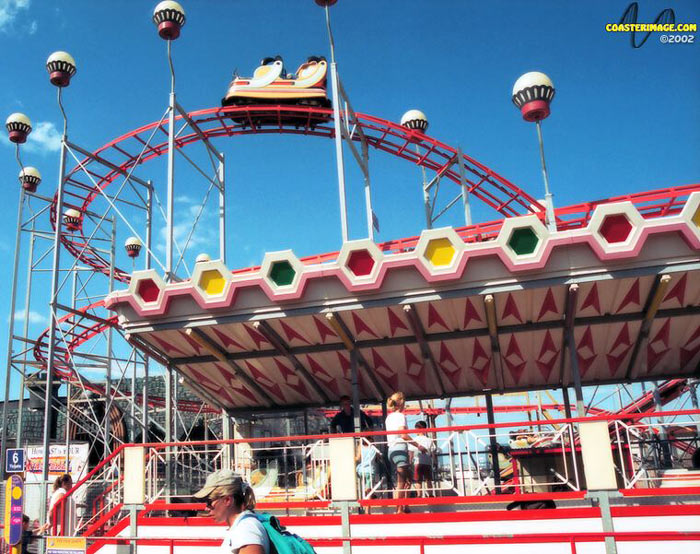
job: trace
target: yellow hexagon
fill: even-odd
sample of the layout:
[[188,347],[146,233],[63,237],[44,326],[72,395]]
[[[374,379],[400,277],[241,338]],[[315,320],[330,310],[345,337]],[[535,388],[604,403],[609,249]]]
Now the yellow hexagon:
[[456,251],[450,240],[446,238],[431,239],[425,250],[424,256],[432,265],[437,267],[448,266],[452,263]]
[[226,284],[226,280],[218,270],[213,269],[202,272],[199,283],[200,288],[208,295],[217,295],[222,293]]
[[700,228],[700,205],[696,210],[692,218],[693,223],[699,228]]

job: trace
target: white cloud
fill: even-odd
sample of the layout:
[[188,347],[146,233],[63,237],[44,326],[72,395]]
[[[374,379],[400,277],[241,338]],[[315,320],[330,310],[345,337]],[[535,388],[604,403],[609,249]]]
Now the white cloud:
[[61,135],[54,124],[51,122],[37,122],[28,138],[26,145],[23,147],[29,152],[39,153],[50,152],[56,152],[60,149],[61,141]]
[[32,20],[27,28],[27,31],[29,35],[34,35],[36,32],[38,28],[38,24],[36,20]]
[[[29,322],[32,324],[44,324],[48,323],[48,318],[44,315],[34,311],[30,309],[29,316]],[[15,322],[21,322],[25,321],[25,309],[15,311]]]
[[[56,152],[60,150],[61,140],[61,135],[53,123],[41,121],[35,123],[26,143],[21,145],[21,150],[26,152],[42,154]],[[6,133],[0,133],[0,143],[15,148],[15,144],[9,141]]]
[[30,0],[0,0],[0,31],[5,32],[11,28],[20,11],[29,9]]

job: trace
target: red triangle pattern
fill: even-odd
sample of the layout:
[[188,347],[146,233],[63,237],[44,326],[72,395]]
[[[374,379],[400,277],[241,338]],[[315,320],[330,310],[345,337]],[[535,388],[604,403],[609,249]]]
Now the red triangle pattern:
[[632,343],[630,339],[628,323],[625,323],[622,327],[611,349],[606,355],[611,376],[615,375],[627,355],[632,347]]
[[347,380],[350,376],[350,371],[351,367],[349,359],[344,356],[341,352],[336,352],[343,375]]
[[670,340],[670,319],[666,319],[666,320],[655,336],[648,341],[647,348],[647,368],[648,372],[652,371],[663,358],[670,350],[669,346]]
[[377,334],[355,313],[357,312],[352,312],[353,324],[354,322],[356,336],[358,336],[364,332],[376,338],[378,338]]
[[593,341],[591,327],[587,326],[577,346],[577,357],[579,369],[581,377],[585,376],[588,371],[597,357]]
[[279,319],[279,322],[285,334],[287,341],[292,341],[293,339],[297,339],[303,342],[308,345],[311,343],[297,331],[293,328],[286,324],[283,319]]
[[589,307],[593,307],[597,314],[601,314],[600,302],[599,297],[597,283],[594,283],[581,306],[580,310],[582,311]]
[[238,342],[226,334],[220,331],[215,327],[211,327],[211,329],[221,342],[226,350],[230,346],[234,346],[242,351],[246,349]]
[[[700,341],[697,340],[700,338],[700,326],[698,326],[695,331],[691,337],[685,344],[681,349],[680,354],[680,362],[681,368],[685,368],[690,362],[697,354],[700,350]],[[699,342],[694,346],[690,346],[697,341]]]
[[227,368],[223,367],[218,364],[214,364],[218,371],[224,375],[230,387],[243,396],[249,399],[253,403],[257,403],[257,399],[253,393],[242,384],[237,384],[233,381],[237,379],[235,375],[230,372]]
[[340,389],[337,380],[332,377],[318,362],[309,355],[306,356],[308,366],[309,366],[311,373],[324,383],[332,392],[338,396],[340,396]]
[[479,340],[480,339],[474,339],[472,354],[471,367],[482,385],[487,387],[488,381],[488,377],[491,367],[491,357],[489,356]]
[[190,373],[193,379],[195,379],[197,383],[201,385],[206,389],[212,392],[215,397],[222,399],[224,404],[235,405],[236,403],[230,392],[211,379],[201,371],[189,365],[184,366]]
[[183,355],[183,356],[187,356],[187,354],[176,346],[152,333],[150,337],[154,339],[166,353],[179,353]]
[[505,305],[502,314],[501,319],[505,320],[507,317],[511,316],[515,318],[518,322],[522,323],[523,321],[520,314],[516,303],[511,293],[508,293]]
[[374,370],[394,391],[398,390],[398,374],[390,368],[387,363],[377,351],[376,349],[372,348],[371,351],[372,353]]
[[428,328],[438,325],[445,329],[450,330],[439,313],[433,305],[429,303],[428,306]]
[[283,401],[285,400],[284,396],[279,385],[275,383],[266,375],[255,366],[246,360],[245,362],[252,377],[267,391],[271,392],[279,399]]
[[[414,381],[421,391],[426,391],[427,389],[425,365],[416,357],[408,346],[404,345],[403,349],[407,376]],[[411,369],[415,366],[419,367],[418,371],[414,373]]]
[[669,293],[665,296],[664,301],[665,303],[671,299],[676,299],[680,307],[684,306],[684,301],[687,282],[688,273],[685,273],[678,281],[673,287]]
[[540,350],[536,363],[544,379],[548,381],[559,357],[560,352],[556,347],[550,331],[547,330],[542,344]]
[[505,355],[503,359],[505,364],[514,380],[516,384],[519,383],[526,366],[526,362],[521,353],[520,348],[514,335],[511,335]]
[[[452,384],[455,388],[459,388],[459,383],[461,371],[461,368],[450,351],[447,347],[441,340],[440,345],[439,366],[447,376]],[[447,365],[449,362],[450,366]]]
[[481,322],[483,321],[478,312],[474,306],[469,298],[467,298],[466,301],[464,319],[463,328],[467,328],[470,322],[473,321]]
[[540,309],[537,321],[539,321],[548,313],[559,314],[557,307],[554,297],[552,288],[549,288],[546,294]]
[[284,364],[278,359],[274,357],[274,360],[286,385],[293,389],[306,399],[309,400],[309,394],[302,378],[295,371]]
[[635,279],[632,285],[626,294],[621,303],[617,309],[617,313],[621,312],[625,307],[631,304],[640,306],[640,279]]
[[335,340],[337,338],[338,338],[334,331],[333,331],[316,317],[315,316],[312,318],[315,324],[320,336],[320,342],[324,345],[326,341],[326,337],[330,337]]
[[390,336],[394,337],[397,330],[400,329],[408,330],[406,326],[400,318],[399,316],[394,313],[394,311],[387,307],[388,321],[390,329]]
[[201,349],[202,348],[200,344],[193,339],[186,333],[182,331],[178,331],[182,337],[195,351],[199,356]]
[[262,344],[270,344],[267,340],[262,334],[246,325],[243,326],[249,335],[251,339],[255,342],[256,348],[260,349]]

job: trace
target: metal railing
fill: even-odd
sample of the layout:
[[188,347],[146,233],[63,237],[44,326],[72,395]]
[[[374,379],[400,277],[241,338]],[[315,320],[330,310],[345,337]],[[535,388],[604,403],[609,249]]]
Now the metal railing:
[[[699,409],[674,412],[614,415],[599,415],[594,417],[456,426],[423,430],[430,443],[430,477],[419,489],[413,488],[404,502],[411,505],[418,499],[459,503],[459,499],[492,495],[525,497],[529,495],[578,493],[586,490],[577,427],[583,421],[607,421],[619,487],[623,490],[672,486],[700,486],[700,471],[691,469],[692,454],[698,446]],[[146,502],[149,513],[173,512],[172,506],[181,503],[185,512],[201,510],[204,505],[192,504],[191,495],[202,486],[209,472],[231,467],[253,485],[259,505],[266,510],[331,510],[329,435],[296,436],[146,445]],[[86,495],[91,501],[77,510],[78,519],[77,534],[100,536],[124,516],[122,451],[126,444],[76,484],[53,514],[53,532],[58,533],[67,503],[79,489],[99,492]],[[356,458],[359,499],[366,505],[397,504],[392,498],[396,481],[387,456],[387,438],[396,432],[376,431],[357,434]],[[420,431],[413,429],[407,432],[415,437]]]

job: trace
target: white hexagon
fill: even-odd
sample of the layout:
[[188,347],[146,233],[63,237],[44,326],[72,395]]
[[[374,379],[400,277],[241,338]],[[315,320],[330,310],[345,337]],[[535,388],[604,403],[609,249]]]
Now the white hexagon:
[[[384,257],[383,253],[374,242],[368,239],[359,239],[361,240],[348,241],[344,243],[339,253],[337,263],[343,273],[350,281],[353,284],[363,285],[375,282],[379,274]],[[372,260],[373,264],[370,270],[365,273],[367,268],[366,257],[362,252],[366,252]],[[349,263],[355,267],[355,272],[350,268]]]
[[[461,260],[463,251],[465,250],[465,244],[461,237],[456,233],[452,227],[446,227],[442,228],[422,230],[421,234],[415,249],[415,254],[417,258],[422,265],[432,275],[438,275],[449,274],[455,272]],[[454,251],[451,260],[447,261],[445,258],[446,254],[439,251],[444,249],[442,245],[446,245],[446,240]],[[431,250],[436,247],[438,250]]]
[[[526,216],[505,218],[495,242],[514,265],[523,265],[541,262],[543,257],[550,234],[547,228],[537,215],[531,214]],[[509,242],[514,231],[526,228],[530,228],[534,233],[538,240],[537,244],[532,253],[518,255],[509,244]]]
[[682,221],[683,219],[699,242],[700,240],[700,192],[696,191],[696,192],[691,193],[680,214]]
[[[152,309],[160,307],[162,303],[166,284],[162,277],[153,269],[135,271],[132,273],[130,282],[127,291],[136,301],[142,308]],[[151,281],[158,287],[159,291],[156,300],[145,301],[139,292],[139,285],[146,281]]]
[[229,269],[225,266],[221,260],[213,260],[209,261],[196,263],[192,274],[191,283],[202,299],[207,303],[215,302],[225,298],[230,288],[232,279],[232,275]]
[[[644,224],[644,220],[632,203],[628,201],[602,204],[596,207],[592,216],[588,223],[587,228],[591,235],[605,252],[609,254],[617,253],[630,252],[636,248]],[[615,242],[608,242],[601,233],[601,228],[607,216],[624,215],[632,227],[625,241]]]
[[[260,274],[271,289],[275,292],[288,294],[297,292],[301,280],[301,276],[304,270],[304,266],[295,255],[292,250],[282,250],[284,251],[266,252],[260,270]],[[289,284],[278,285],[276,281],[272,278],[271,273],[279,267],[279,263],[284,263],[288,263],[294,273],[292,280]]]

